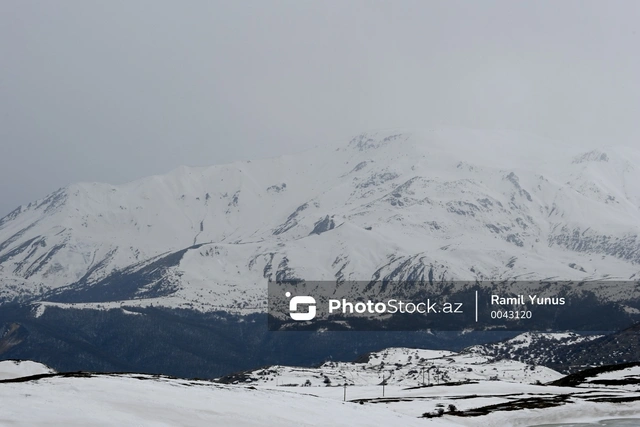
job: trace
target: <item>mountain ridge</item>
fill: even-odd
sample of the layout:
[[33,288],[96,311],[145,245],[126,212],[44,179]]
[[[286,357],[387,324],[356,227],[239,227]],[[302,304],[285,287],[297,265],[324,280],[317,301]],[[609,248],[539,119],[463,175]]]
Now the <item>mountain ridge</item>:
[[152,176],[118,186],[94,183],[73,184],[16,210],[0,220],[0,301],[36,300],[57,290],[90,287],[158,258],[179,252],[183,255],[158,280],[172,281],[175,292],[161,296],[127,295],[140,303],[163,303],[170,306],[198,305],[202,310],[215,309],[209,294],[229,305],[257,302],[263,297],[265,281],[278,277],[300,277],[312,280],[363,280],[395,274],[398,279],[430,271],[437,277],[451,280],[598,279],[639,280],[640,242],[638,231],[640,188],[633,186],[640,174],[631,160],[640,158],[640,153],[623,147],[577,152],[543,139],[511,132],[454,131],[410,132],[391,131],[363,133],[344,145],[321,147],[290,156],[197,168],[181,167],[164,175]]

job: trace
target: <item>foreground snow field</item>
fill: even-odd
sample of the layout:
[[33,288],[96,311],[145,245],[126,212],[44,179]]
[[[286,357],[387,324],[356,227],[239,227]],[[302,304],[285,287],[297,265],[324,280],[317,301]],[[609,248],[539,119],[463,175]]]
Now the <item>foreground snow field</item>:
[[203,381],[193,381],[137,375],[112,376],[98,375],[90,378],[48,378],[20,383],[0,383],[0,400],[2,407],[0,414],[0,425],[35,426],[39,425],[82,426],[274,426],[312,425],[325,426],[345,425],[360,426],[383,425],[424,426],[424,422],[417,418],[378,406],[357,404],[300,393],[296,390],[251,389],[243,386],[225,386]]
[[[498,382],[485,382],[454,387],[441,386],[410,390],[395,386],[387,387],[385,399],[380,399],[380,386],[354,386],[347,389],[349,402],[343,402],[343,387],[282,387],[278,388],[222,385],[204,381],[174,379],[141,375],[95,375],[88,377],[52,377],[22,382],[0,383],[0,425],[32,426],[45,425],[83,426],[91,425],[106,426],[138,425],[143,426],[332,426],[344,425],[357,426],[385,425],[390,426],[526,426],[542,423],[570,421],[586,421],[605,418],[640,416],[640,403],[602,403],[589,401],[588,395],[612,394],[611,390],[549,387]],[[477,416],[459,416],[445,415],[440,418],[420,418],[423,413],[431,411],[440,404],[455,404],[459,411],[523,399],[543,398],[571,394],[571,401],[561,406],[539,409],[505,410]]]
[[[636,385],[608,386],[593,383],[597,379],[637,379],[637,369],[625,368],[591,377],[574,387],[539,385],[502,381],[482,381],[425,387],[410,387],[392,384],[385,387],[383,398],[381,385],[372,383],[349,386],[345,388],[341,386],[324,386],[226,385],[208,381],[181,379],[140,374],[47,374],[43,372],[34,377],[14,378],[39,363],[2,362],[10,380],[0,380],[0,425],[23,426],[59,425],[70,426],[240,426],[431,426],[530,426],[548,423],[575,422],[590,422],[605,419],[640,418],[640,391]],[[440,409],[445,415],[425,419],[424,414],[436,414]]]

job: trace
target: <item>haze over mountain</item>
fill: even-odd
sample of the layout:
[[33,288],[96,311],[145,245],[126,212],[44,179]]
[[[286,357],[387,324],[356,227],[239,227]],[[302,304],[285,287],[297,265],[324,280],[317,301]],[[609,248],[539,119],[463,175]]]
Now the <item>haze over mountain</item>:
[[[638,279],[640,256],[638,229],[640,217],[640,151],[621,146],[585,152],[530,135],[504,131],[441,130],[437,131],[391,131],[363,133],[347,143],[321,147],[295,155],[200,168],[181,167],[165,175],[154,176],[118,186],[98,183],[77,183],[17,209],[0,221],[0,297],[4,301],[41,299],[74,303],[119,302],[240,311],[263,311],[267,279],[295,277],[311,280],[426,280],[430,275],[437,280]],[[113,284],[132,275],[126,286]]]

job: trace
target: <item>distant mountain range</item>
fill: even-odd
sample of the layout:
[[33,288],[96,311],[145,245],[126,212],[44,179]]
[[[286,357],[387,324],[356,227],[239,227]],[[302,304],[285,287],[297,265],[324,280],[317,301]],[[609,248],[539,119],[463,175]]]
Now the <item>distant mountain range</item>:
[[263,311],[267,280],[297,277],[311,280],[426,280],[430,276],[436,280],[576,280],[611,279],[637,281],[640,277],[640,152],[622,147],[582,152],[529,135],[507,132],[437,131],[363,133],[344,145],[321,147],[295,155],[202,168],[181,167],[165,175],[154,176],[118,186],[95,183],[74,184],[20,208],[0,220],[0,301],[47,301],[90,303],[86,306],[153,305],[246,313]]

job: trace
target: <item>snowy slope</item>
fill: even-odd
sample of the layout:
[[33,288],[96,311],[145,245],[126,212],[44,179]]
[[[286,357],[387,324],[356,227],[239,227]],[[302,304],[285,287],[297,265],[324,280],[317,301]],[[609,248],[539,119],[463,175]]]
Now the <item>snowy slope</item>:
[[132,292],[112,297],[113,301],[134,300],[203,309],[234,307],[258,309],[263,305],[267,278],[300,277],[311,280],[348,280],[425,278],[430,270],[437,279],[590,279],[597,278],[638,279],[640,256],[639,230],[640,218],[640,152],[623,147],[584,152],[532,136],[508,132],[453,131],[411,132],[362,133],[347,144],[320,147],[297,155],[202,168],[181,167],[163,176],[154,176],[119,186],[95,183],[75,184],[12,212],[0,222],[0,300],[35,297],[64,286],[87,290],[118,270],[137,271],[145,267],[144,282]]
[[54,372],[52,369],[40,363],[30,361],[4,360],[0,362],[0,380],[24,377],[43,374],[49,374]]
[[579,344],[586,344],[603,336],[600,335],[581,335],[571,332],[559,333],[526,332],[510,339],[500,342],[471,346],[462,352],[489,357],[493,360],[510,359],[530,364],[557,367],[562,366],[563,362],[566,363],[565,356],[567,350]]
[[281,385],[298,386],[337,386],[346,384],[350,386],[378,386],[384,381],[389,385],[415,387],[425,384],[438,384],[477,381],[503,381],[529,384],[534,383],[544,383],[559,379],[562,375],[546,367],[529,365],[511,360],[500,360],[496,361],[489,357],[475,354],[404,348],[389,348],[378,352],[371,353],[355,362],[327,362],[316,368],[310,368],[279,366],[272,366],[223,377],[220,381],[233,384]]

